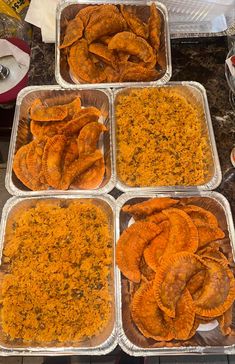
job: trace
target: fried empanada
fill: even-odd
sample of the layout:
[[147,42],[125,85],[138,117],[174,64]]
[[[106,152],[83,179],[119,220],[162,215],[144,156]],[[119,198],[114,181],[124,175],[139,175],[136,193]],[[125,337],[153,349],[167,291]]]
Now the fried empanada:
[[62,49],[72,45],[75,42],[82,37],[84,28],[83,22],[79,16],[76,16],[75,18],[69,21],[66,27],[65,34],[63,39],[63,43],[61,44],[59,48]]
[[173,208],[163,210],[163,213],[168,217],[170,225],[169,237],[167,245],[163,255],[163,257],[167,257],[171,254],[178,252],[185,251],[191,252],[193,253],[197,251],[198,245],[198,232],[196,227],[187,213],[179,209]]
[[89,54],[88,45],[85,39],[81,39],[71,46],[70,51],[68,58],[68,63],[70,68],[70,72],[73,77],[79,81],[91,83],[98,83],[105,82],[106,76],[99,64],[93,62]]
[[186,286],[187,290],[188,290],[192,297],[202,288],[206,274],[206,270],[201,270],[193,276],[192,277],[188,282]]
[[131,55],[134,55],[144,62],[147,63],[153,62],[156,57],[153,51],[153,49],[146,40],[132,33],[127,31],[122,31],[124,32],[117,33],[110,41],[108,45],[108,48],[112,50],[123,51]]
[[146,283],[141,286],[136,292],[132,301],[131,306],[131,312],[132,318],[141,333],[147,338],[152,338],[158,341],[169,341],[173,339],[172,330],[169,319],[167,322],[164,318],[164,315],[158,306],[154,296],[154,292],[153,290],[152,283]]
[[198,272],[206,268],[205,264],[201,258],[194,254],[186,252],[177,253],[164,260],[161,260],[161,264],[158,269],[154,281],[154,293],[158,304],[161,309],[169,316],[174,318],[176,313],[176,307],[177,303],[183,292],[189,280]]
[[83,127],[81,130],[77,139],[78,148],[79,156],[83,155],[84,154],[89,154],[94,152],[97,148],[97,144],[101,133],[105,131],[107,131],[107,129],[104,124],[103,124],[96,122],[91,122]]
[[158,51],[160,46],[161,38],[161,17],[159,11],[154,3],[152,3],[150,7],[150,16],[148,24],[149,28],[149,39],[150,43],[155,50]]
[[108,45],[109,42],[112,38],[112,36],[104,36],[100,38],[99,37],[99,42],[104,43],[102,44]]
[[66,120],[69,121],[72,119],[76,118],[80,113],[81,111],[81,100],[79,96],[78,96],[71,102],[67,104],[68,112],[68,114]]
[[159,264],[159,260],[160,258],[163,254],[166,248],[168,241],[170,229],[170,224],[167,220],[160,223],[159,226],[162,230],[159,235],[156,236],[150,243],[146,248],[144,251],[144,256],[145,260],[149,267],[156,272],[158,268]]
[[206,246],[206,247],[200,250],[200,251],[196,253],[203,258],[209,258],[213,260],[219,261],[223,261],[225,264],[229,264],[229,263],[225,255],[216,247],[214,247]]
[[207,271],[203,286],[200,291],[200,295],[194,301],[196,314],[205,317],[213,318],[222,315],[226,311],[227,311],[232,304],[235,298],[235,282],[233,274],[226,264],[221,261],[220,262],[206,258],[203,259],[207,266]]
[[95,107],[89,107],[82,109],[77,113],[76,118],[68,122],[65,126],[61,128],[60,133],[63,134],[68,137],[76,136],[85,125],[92,122],[97,122],[99,118],[101,115],[101,111]]
[[66,105],[44,106],[41,101],[40,99],[35,99],[31,105],[30,110],[30,117],[31,119],[39,122],[52,121],[61,121],[67,117],[68,113],[68,109],[67,105]]
[[230,335],[232,330],[231,328],[232,322],[233,309],[233,305],[231,305],[231,307],[221,316],[217,318],[218,322],[219,322],[219,326],[221,333],[225,336]]
[[86,25],[87,26],[91,16],[94,12],[98,10],[99,6],[97,5],[89,5],[91,6],[87,6],[81,9],[76,16],[77,17],[79,17],[82,21],[85,29]]
[[103,180],[105,172],[105,165],[104,158],[100,158],[102,159],[97,160],[88,170],[83,173],[79,175],[77,179],[75,179],[71,186],[71,188],[85,189],[94,189],[99,187]]
[[90,18],[88,25],[85,30],[84,34],[86,39],[89,44],[102,37],[105,36],[121,32],[127,28],[126,22],[122,16],[116,7],[116,11],[112,10],[111,11],[98,9]]
[[105,45],[101,43],[93,43],[89,45],[89,52],[90,52],[95,55],[102,61],[107,64],[112,66],[116,68],[118,63],[118,59],[110,49],[108,49],[107,45]]
[[152,64],[152,68],[147,68],[139,64],[133,63],[128,61],[123,65],[121,66],[120,81],[120,82],[127,81],[134,81],[132,82],[139,81],[150,81],[155,80],[159,77],[159,72],[155,69],[154,69]]
[[120,80],[120,74],[118,70],[119,69],[114,69],[114,68],[108,65],[107,65],[104,67],[104,71],[106,75],[107,82],[119,82]]
[[60,133],[60,131],[66,124],[66,122],[64,121],[58,121],[44,122],[40,122],[32,120],[31,119],[30,126],[30,130],[33,136],[37,138],[46,137],[52,137]]
[[[147,216],[146,220],[149,221],[153,222],[157,224],[162,223],[160,222],[168,220],[168,217],[162,212],[157,212],[159,213],[155,213],[149,216]],[[138,219],[136,215],[135,214],[135,219]]]
[[136,34],[136,35],[146,39],[148,38],[148,29],[147,25],[136,16],[133,11],[132,8],[127,6],[122,5],[120,6],[121,12],[122,14],[132,32]]
[[75,138],[70,138],[72,139],[68,139],[66,145],[63,157],[63,170],[64,170],[74,161],[79,157],[77,142]]
[[74,161],[63,171],[63,175],[61,180],[60,183],[60,189],[68,189],[72,183],[79,175],[83,173],[87,170],[92,166],[94,165],[94,163],[103,157],[102,153],[98,150],[97,149],[94,153],[87,155],[86,155],[81,158],[79,158]]
[[205,223],[213,225],[218,226],[218,222],[216,217],[209,211],[205,209],[195,205],[186,205],[186,206],[179,207],[188,214],[191,218],[196,226],[197,226],[197,224]]
[[62,161],[62,157],[66,146],[67,140],[65,136],[61,135],[55,135],[55,137],[49,138],[44,149],[42,164],[43,172],[47,182],[50,186],[57,189],[59,188],[62,176],[62,167],[63,169]]
[[193,300],[188,290],[186,288],[185,290],[179,299],[176,306],[176,313],[175,318],[172,319],[173,331],[174,335],[174,339],[179,340],[187,340],[189,337],[194,325],[195,315],[195,310]]
[[151,268],[146,262],[144,258],[145,257],[142,257],[140,263],[140,267],[141,277],[142,281],[146,282],[151,281],[155,278],[155,271],[151,269]]
[[13,170],[19,180],[27,187],[31,190],[42,190],[47,189],[47,186],[43,183],[41,183],[40,176],[33,177],[30,173],[28,169],[26,159],[27,159],[27,155],[31,147],[32,142],[28,144],[21,147],[17,152],[14,157],[13,166]]
[[44,184],[46,188],[46,182],[42,168],[42,162],[45,146],[47,142],[48,138],[44,137],[45,138],[36,139],[31,142],[30,145],[26,158],[26,164],[29,172],[33,179],[37,180],[37,179],[43,184]]
[[153,239],[161,232],[161,228],[157,225],[150,222],[144,222],[140,221],[133,224],[129,227],[123,231],[117,243],[116,252],[116,262],[119,268],[124,275],[130,280],[134,282],[139,283],[141,278],[140,267],[140,263],[143,252],[148,243]]
[[209,243],[219,239],[223,239],[225,237],[225,233],[220,228],[215,225],[213,225],[205,223],[197,223],[198,234],[199,238],[199,242],[198,247],[200,248]]
[[179,200],[177,200],[166,197],[158,198],[159,197],[151,199],[150,199],[146,201],[132,205],[125,205],[122,209],[122,211],[126,212],[132,215],[143,217],[150,215],[157,211],[160,211],[175,205],[179,203]]

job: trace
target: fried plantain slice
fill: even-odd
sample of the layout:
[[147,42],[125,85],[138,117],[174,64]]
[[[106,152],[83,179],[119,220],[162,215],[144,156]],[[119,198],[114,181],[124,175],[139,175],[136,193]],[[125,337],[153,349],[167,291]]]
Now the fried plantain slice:
[[160,47],[161,37],[161,18],[159,10],[157,9],[155,4],[153,2],[150,7],[150,15],[148,24],[149,28],[149,39],[150,43],[155,50],[158,51]]
[[127,28],[126,22],[116,7],[114,8],[117,10],[111,10],[98,9],[90,18],[90,20],[85,30],[84,34],[86,39],[89,44],[104,36],[105,36],[121,32]]
[[68,113],[68,109],[67,105],[44,106],[43,105],[40,99],[35,99],[31,105],[30,110],[30,118],[34,120],[39,122],[50,121],[61,121],[67,117]]
[[72,188],[85,189],[94,189],[99,187],[103,180],[105,172],[105,164],[103,156],[102,158],[98,160],[86,171],[78,176],[74,181],[71,186]]
[[125,205],[122,209],[122,211],[126,212],[132,215],[144,217],[152,214],[157,211],[160,211],[175,205],[179,203],[179,200],[177,200],[166,197],[158,198],[159,197],[151,199],[150,199],[146,201],[132,205]]
[[90,52],[95,55],[102,61],[107,64],[112,66],[116,68],[118,63],[118,59],[117,58],[112,51],[108,49],[107,45],[105,45],[101,43],[94,43],[90,44],[88,49],[89,51]]
[[172,319],[173,331],[174,335],[174,339],[179,340],[186,340],[188,339],[190,335],[194,325],[195,315],[195,309],[193,300],[188,290],[186,288],[182,295],[179,299],[176,306],[176,313],[175,318]]
[[55,135],[53,138],[49,138],[44,149],[43,157],[42,162],[42,167],[45,178],[48,184],[53,188],[58,189],[60,185],[60,183],[62,176],[62,170],[63,166],[62,159],[64,151],[66,147],[67,140],[65,136],[61,135]]
[[83,36],[83,32],[84,28],[83,22],[79,16],[76,16],[75,18],[69,21],[66,27],[65,34],[63,39],[63,43],[61,44],[59,48],[62,49],[72,45],[75,42]]
[[186,286],[187,290],[188,290],[192,297],[202,288],[205,278],[206,274],[206,270],[202,270],[202,271],[197,272],[188,282]]
[[39,176],[33,177],[30,173],[28,169],[26,160],[29,149],[30,150],[32,142],[28,144],[21,147],[17,152],[14,157],[13,164],[13,170],[17,177],[25,186],[31,190],[43,190],[47,188],[47,186],[43,183],[41,183]]
[[158,268],[159,264],[159,260],[160,258],[163,254],[166,248],[168,241],[170,229],[170,224],[168,220],[162,222],[158,225],[161,229],[162,230],[159,235],[156,236],[150,243],[146,248],[144,251],[144,258],[149,267],[156,272]]
[[101,111],[95,107],[88,107],[83,109],[82,109],[77,113],[76,118],[68,122],[65,126],[61,128],[60,133],[68,137],[72,137],[77,135],[83,127],[89,123],[93,122],[97,122],[98,120],[101,115]]
[[196,227],[189,216],[183,211],[179,209],[174,208],[164,209],[163,213],[168,217],[170,224],[169,239],[166,248],[162,257],[166,257],[177,252],[186,251],[193,253],[197,251],[198,245],[198,232]]
[[147,24],[146,24],[138,18],[136,14],[135,15],[132,9],[134,8],[122,5],[120,7],[121,13],[126,21],[129,27],[132,31],[134,33],[138,36],[139,36],[146,39],[148,38],[148,28]]
[[179,208],[181,209],[187,213],[191,218],[196,226],[197,226],[198,223],[206,223],[217,226],[218,228],[218,222],[216,217],[209,211],[205,209],[195,205],[186,205]]
[[87,26],[91,16],[94,12],[98,10],[99,6],[97,5],[89,5],[91,6],[87,6],[81,9],[76,16],[77,17],[79,17],[82,21],[85,29],[86,25]]
[[158,269],[154,281],[154,293],[158,304],[161,309],[170,317],[174,318],[176,313],[176,305],[184,290],[189,280],[198,272],[206,269],[206,265],[201,258],[194,254],[187,252],[181,252],[170,256],[169,259],[161,260],[161,264]]
[[74,161],[63,171],[63,175],[61,180],[60,183],[60,189],[68,189],[74,180],[81,174],[90,168],[97,161],[103,157],[101,151],[97,150],[93,153],[85,156],[81,158],[79,158]]
[[139,283],[141,278],[140,267],[140,263],[143,252],[148,243],[157,235],[161,232],[161,228],[157,225],[150,222],[144,222],[140,221],[133,224],[129,227],[123,231],[117,243],[116,252],[116,262],[119,268],[123,274],[130,280],[134,282]]
[[42,168],[42,162],[45,146],[47,142],[48,138],[44,137],[45,138],[36,139],[31,143],[30,144],[31,147],[29,149],[26,158],[26,162],[28,170],[31,175],[35,180],[39,179],[40,182],[45,185],[45,189],[46,187],[46,181]]
[[154,55],[153,49],[146,40],[132,33],[127,31],[122,31],[124,32],[120,32],[113,36],[108,45],[108,48],[112,50],[123,51],[131,55],[137,56],[139,59],[146,63],[156,62],[155,57],[156,59],[155,53]]
[[152,338],[158,341],[169,341],[173,339],[173,337],[170,322],[165,320],[163,312],[159,308],[155,299],[153,290],[152,283],[147,283],[142,285],[136,292],[133,298],[131,305],[131,312],[132,318],[141,333],[147,338]]
[[44,122],[40,122],[32,120],[31,119],[30,126],[30,130],[32,134],[35,138],[48,137],[52,137],[60,133],[60,130],[66,125],[66,121],[58,121]]
[[89,154],[94,152],[97,148],[97,144],[101,133],[107,131],[107,129],[104,124],[103,124],[96,122],[91,122],[83,127],[81,130],[77,139],[78,148],[79,156],[83,155],[84,154]]
[[82,38],[75,43],[71,46],[68,58],[68,63],[70,68],[70,72],[73,77],[78,81],[92,83],[100,83],[105,82],[106,76],[102,69],[98,63],[94,63],[91,58],[88,49],[88,45],[86,40]]
[[199,238],[199,242],[198,247],[200,248],[209,243],[219,239],[223,239],[225,237],[225,233],[218,227],[217,226],[205,223],[197,223],[198,234]]
[[231,305],[229,309],[221,316],[217,318],[218,322],[219,322],[219,326],[221,333],[225,336],[230,335],[232,330],[231,328],[232,322],[233,305]]
[[233,274],[226,264],[221,261],[217,261],[206,258],[203,259],[207,266],[207,271],[203,286],[201,290],[200,289],[200,294],[194,302],[195,304],[195,310],[197,314],[203,317],[208,317],[213,318],[222,315],[231,306],[234,301],[235,297],[235,282]]

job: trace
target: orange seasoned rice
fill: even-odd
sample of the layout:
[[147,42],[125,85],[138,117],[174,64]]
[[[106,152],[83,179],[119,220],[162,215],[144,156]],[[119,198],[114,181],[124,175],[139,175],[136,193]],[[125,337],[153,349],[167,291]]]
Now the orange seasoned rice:
[[117,99],[117,104],[115,112],[117,129],[117,172],[120,180],[129,186],[163,186],[186,185],[200,185],[206,183],[209,178],[209,170],[211,162],[211,157],[207,134],[203,129],[204,115],[185,98],[175,87],[167,88],[154,88],[134,89],[128,94],[119,95]]
[[3,277],[1,293],[1,320],[3,331],[10,340],[19,339],[32,342],[45,343],[55,342],[72,343],[87,339],[103,331],[111,318],[112,300],[111,272],[112,268],[112,243],[107,214],[90,202],[82,202],[74,201],[69,203],[56,201],[38,201],[34,206],[15,215],[7,226],[3,262],[7,268],[7,273]]

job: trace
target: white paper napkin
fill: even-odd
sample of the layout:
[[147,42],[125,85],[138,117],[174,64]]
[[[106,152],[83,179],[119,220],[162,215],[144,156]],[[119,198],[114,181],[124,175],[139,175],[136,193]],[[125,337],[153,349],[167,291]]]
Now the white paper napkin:
[[[30,58],[29,54],[25,52],[10,42],[4,39],[0,39],[0,58],[8,56],[13,56],[18,64],[28,69],[29,67],[30,62]],[[0,62],[1,64],[1,60]]]
[[25,21],[34,25],[41,28],[42,40],[46,43],[54,43],[56,39],[56,7],[60,0],[31,0],[31,2],[26,15]]

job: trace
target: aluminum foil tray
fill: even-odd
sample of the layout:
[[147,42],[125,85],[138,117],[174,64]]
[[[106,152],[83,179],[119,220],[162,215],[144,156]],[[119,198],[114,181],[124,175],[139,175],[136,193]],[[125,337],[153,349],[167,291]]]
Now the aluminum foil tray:
[[4,245],[5,233],[8,221],[13,217],[15,213],[19,213],[19,211],[27,209],[35,205],[38,200],[52,200],[61,201],[63,204],[71,200],[88,201],[101,208],[106,214],[108,218],[113,244],[113,261],[111,270],[110,289],[112,293],[112,315],[109,323],[105,330],[95,337],[66,346],[61,342],[59,346],[54,343],[49,343],[43,346],[35,345],[28,346],[17,340],[9,341],[4,334],[0,323],[0,356],[50,356],[73,355],[104,355],[114,350],[117,344],[117,329],[116,325],[117,321],[117,292],[116,288],[117,284],[117,276],[115,264],[115,201],[113,197],[109,195],[95,196],[97,195],[86,195],[88,196],[70,194],[70,196],[64,195],[57,196],[55,195],[48,196],[26,197],[22,198],[18,197],[13,197],[8,200],[3,208],[0,231],[0,252],[1,258]]
[[[68,1],[64,0],[57,9],[56,22],[56,44],[55,75],[57,83],[63,87],[66,88],[73,86],[73,88],[86,88],[92,86],[99,87],[121,87],[133,84],[148,84],[147,82],[137,82],[133,83],[129,82],[113,83],[99,83],[89,84],[75,83],[72,79],[66,59],[60,50],[58,46],[61,42],[60,40],[68,20],[73,19],[79,10],[89,5],[96,4],[104,4],[108,1],[100,0],[72,0]],[[149,84],[163,84],[167,82],[171,77],[172,72],[171,59],[170,40],[168,18],[168,14],[165,6],[161,3],[154,1],[151,2],[155,2],[161,14],[163,22],[163,28],[161,40],[161,48],[158,57],[161,57],[162,63],[162,69],[160,72],[160,78],[150,82]],[[150,4],[147,4],[145,0],[129,0],[121,1],[112,0],[108,2],[109,4],[120,5],[118,4],[132,5],[138,8],[137,11],[139,17],[144,21],[148,20],[149,12],[149,8]]]
[[[111,92],[109,89],[103,90],[90,89],[82,90],[72,90],[70,89],[64,90],[57,86],[31,86],[23,89],[18,95],[17,99],[9,151],[6,176],[5,184],[7,189],[10,194],[20,196],[32,196],[45,194],[49,195],[58,194],[69,194],[74,193],[91,194],[97,194],[106,193],[112,190],[115,185],[115,180],[113,166],[113,162],[111,138],[112,131],[111,130]],[[82,106],[94,106],[102,110],[103,118],[98,121],[104,123],[108,131],[102,135],[98,146],[102,148],[105,161],[106,170],[104,178],[101,184],[97,189],[91,190],[72,190],[62,191],[51,189],[43,191],[30,191],[16,176],[12,168],[14,155],[20,147],[30,142],[33,137],[30,131],[29,117],[28,112],[32,102],[37,98],[43,99],[44,103],[49,105],[54,103],[61,104],[69,102],[79,95],[81,98]]]
[[192,1],[184,0],[162,0],[168,10],[169,14],[170,32],[172,38],[204,37],[213,36],[224,35],[228,32],[230,27],[235,23],[235,5],[234,0],[190,0]]
[[[131,319],[130,310],[130,296],[131,286],[128,280],[118,271],[118,334],[120,347],[127,353],[134,356],[182,355],[197,354],[235,354],[235,336],[222,336],[218,327],[218,323],[215,322],[214,328],[210,327],[205,328],[205,325],[199,327],[194,337],[186,341],[157,342],[152,339],[145,338],[138,330]],[[220,241],[225,255],[233,262],[235,255],[235,239],[233,221],[229,204],[225,197],[217,192],[209,191],[202,191],[197,193],[173,192],[161,193],[157,194],[144,192],[134,193],[135,192],[126,193],[119,197],[116,202],[116,216],[117,240],[124,229],[129,226],[130,216],[120,210],[126,204],[133,204],[141,202],[154,197],[169,197],[179,199],[186,198],[188,203],[192,203],[205,208],[212,212],[217,218],[221,227],[225,233],[225,238]],[[234,331],[235,325],[235,303],[233,306],[233,315],[232,328]],[[233,267],[234,271],[235,263]]]
[[[205,88],[200,83],[188,81],[182,82],[170,82],[165,85],[149,86],[132,86],[116,90],[113,90],[113,117],[112,121],[113,125],[113,134],[114,160],[114,164],[116,179],[116,187],[124,192],[133,191],[139,192],[142,191],[148,192],[153,191],[175,191],[202,190],[213,190],[220,185],[222,177],[220,163],[218,157],[216,145],[210,113],[206,92]],[[125,184],[121,181],[118,175],[116,159],[118,152],[118,147],[116,137],[116,130],[115,111],[119,95],[128,95],[133,88],[138,89],[146,87],[166,87],[168,88],[173,87],[190,102],[192,106],[198,109],[203,116],[203,131],[204,135],[207,135],[211,153],[211,161],[210,169],[208,172],[208,178],[203,185],[197,186],[162,186],[140,187],[132,187]]]

